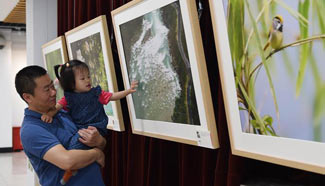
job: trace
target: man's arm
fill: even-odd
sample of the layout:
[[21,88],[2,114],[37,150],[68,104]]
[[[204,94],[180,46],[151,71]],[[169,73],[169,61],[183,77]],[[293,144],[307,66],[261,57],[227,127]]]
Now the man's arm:
[[51,148],[44,154],[43,159],[51,163],[64,170],[76,170],[87,166],[96,161],[97,162],[103,167],[105,163],[105,157],[103,153],[100,149],[96,148],[91,149],[87,150],[79,150],[75,149],[71,150],[67,150],[60,144],[58,144]]

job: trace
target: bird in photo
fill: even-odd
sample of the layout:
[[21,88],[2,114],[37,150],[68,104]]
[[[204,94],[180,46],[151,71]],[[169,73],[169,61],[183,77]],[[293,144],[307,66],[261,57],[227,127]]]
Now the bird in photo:
[[273,49],[277,49],[281,47],[283,39],[283,19],[281,15],[276,15],[272,20],[272,24],[270,28],[270,30],[268,36],[268,40],[264,48],[265,51],[271,44],[271,46]]

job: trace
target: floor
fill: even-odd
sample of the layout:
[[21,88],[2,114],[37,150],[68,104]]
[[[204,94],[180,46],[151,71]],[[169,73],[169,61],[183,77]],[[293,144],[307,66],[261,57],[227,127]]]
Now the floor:
[[29,186],[29,182],[28,180],[30,176],[30,174],[28,174],[27,167],[27,160],[26,156],[23,151],[19,151],[21,152],[4,153],[0,153],[0,186]]

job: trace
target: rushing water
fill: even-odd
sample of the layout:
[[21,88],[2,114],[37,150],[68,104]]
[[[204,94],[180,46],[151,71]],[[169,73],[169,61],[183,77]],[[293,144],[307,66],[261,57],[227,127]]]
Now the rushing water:
[[142,31],[138,39],[131,48],[131,53],[128,71],[129,73],[130,80],[136,80],[140,83],[136,93],[132,94],[137,118],[151,120],[172,121],[172,117],[175,106],[176,99],[180,96],[181,88],[178,76],[172,65],[172,57],[170,51],[168,40],[168,29],[163,23],[160,10],[158,9],[147,14],[142,17]]

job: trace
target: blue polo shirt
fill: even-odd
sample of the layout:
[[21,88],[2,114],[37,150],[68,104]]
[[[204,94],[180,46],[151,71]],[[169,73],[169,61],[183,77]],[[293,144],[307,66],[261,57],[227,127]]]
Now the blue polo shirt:
[[[61,185],[60,181],[65,171],[43,159],[44,154],[50,149],[56,145],[61,144],[68,150],[72,140],[78,140],[77,128],[67,113],[63,111],[58,112],[53,118],[53,122],[50,124],[46,123],[41,120],[41,114],[26,108],[25,111],[25,115],[20,133],[23,148],[39,178],[41,186],[52,186]],[[99,164],[95,162],[81,169],[79,169],[77,175],[71,177],[66,185],[68,186],[72,185],[83,186],[104,186]]]

